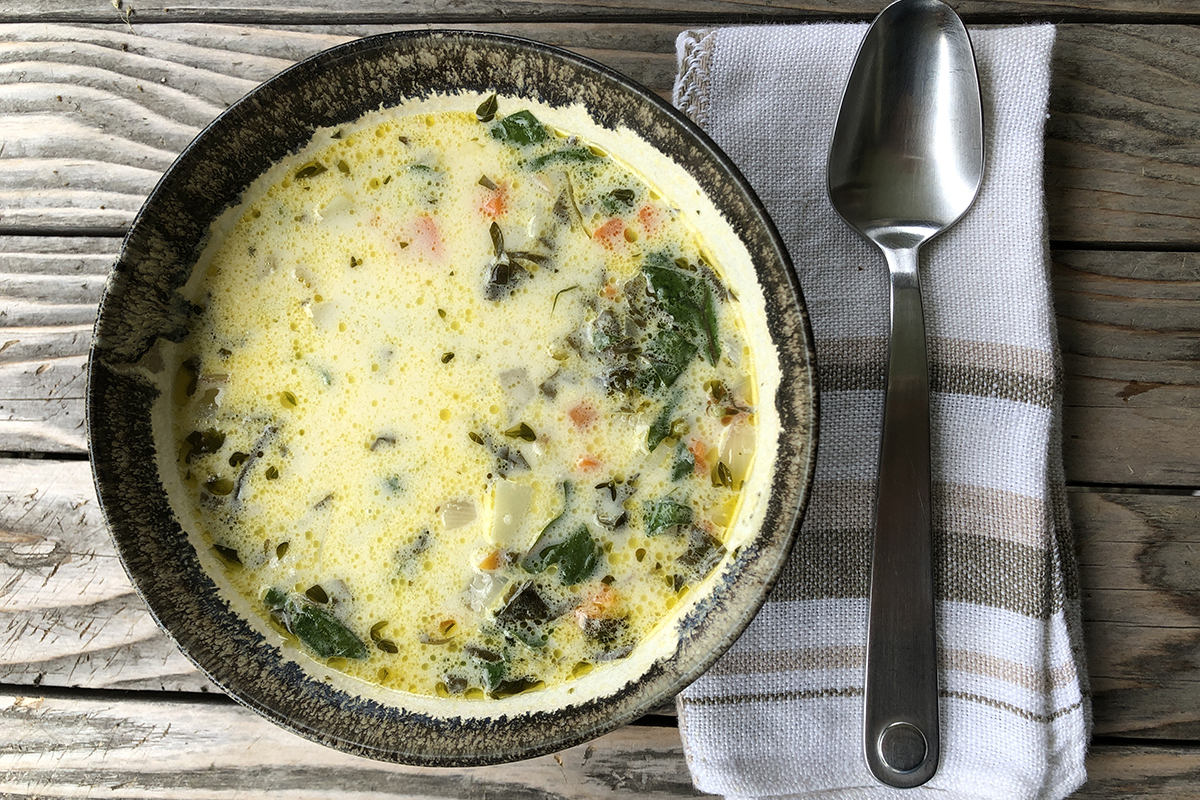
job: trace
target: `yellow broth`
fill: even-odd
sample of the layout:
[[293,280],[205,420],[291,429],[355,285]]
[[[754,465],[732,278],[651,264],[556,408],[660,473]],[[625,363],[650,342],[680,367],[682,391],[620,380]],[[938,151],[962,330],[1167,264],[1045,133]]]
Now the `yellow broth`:
[[497,109],[405,114],[403,108],[333,131],[254,185],[224,224],[215,226],[193,282],[194,323],[174,362],[171,432],[183,502],[234,588],[299,651],[361,680],[420,695],[496,698],[571,681],[627,656],[730,555],[726,536],[737,520],[756,445],[754,371],[737,299],[699,233],[672,203],[615,157],[576,136],[544,125],[517,101],[499,100]]

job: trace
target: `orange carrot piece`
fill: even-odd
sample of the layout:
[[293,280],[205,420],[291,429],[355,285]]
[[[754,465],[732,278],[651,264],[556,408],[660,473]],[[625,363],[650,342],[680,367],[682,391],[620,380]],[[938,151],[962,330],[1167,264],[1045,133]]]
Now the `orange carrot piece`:
[[594,471],[602,466],[602,462],[593,455],[589,453],[584,453],[578,460],[576,464],[577,470],[588,472]]
[[619,218],[613,218],[595,231],[593,237],[607,248],[612,249],[618,245],[625,242],[625,224],[623,220]]
[[480,211],[485,215],[493,219],[504,215],[508,209],[507,184],[500,184],[493,190],[487,190],[487,194],[480,205]]
[[570,409],[568,414],[573,424],[578,428],[585,428],[595,422],[598,417],[598,412],[591,404],[586,401],[582,401]]
[[652,234],[659,228],[662,223],[662,214],[659,208],[653,205],[647,204],[641,207],[638,212],[638,218],[643,228],[648,234]]

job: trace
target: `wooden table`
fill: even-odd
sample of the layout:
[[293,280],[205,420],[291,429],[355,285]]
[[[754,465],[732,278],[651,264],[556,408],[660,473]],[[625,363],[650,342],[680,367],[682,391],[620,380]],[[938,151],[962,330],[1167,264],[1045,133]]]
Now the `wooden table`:
[[[400,767],[360,760],[299,740],[240,708],[208,684],[157,629],[122,572],[98,510],[86,457],[83,404],[85,359],[99,295],[124,231],[161,173],[202,126],[252,87],[297,60],[348,39],[396,28],[447,25],[514,33],[560,45],[603,61],[669,97],[674,71],[674,38],[683,28],[740,22],[870,19],[882,0],[647,0],[637,9],[616,0],[309,0],[300,11],[271,0],[191,0],[165,8],[128,0],[1,0],[0,15],[0,643],[0,793],[5,796],[256,797],[668,798],[694,795],[672,715],[654,715],[585,746],[517,765],[449,771]],[[1200,796],[1200,313],[1200,5],[1188,0],[965,0],[954,4],[970,25],[1045,20],[1060,23],[1048,128],[1046,179],[1056,308],[1066,371],[1066,467],[1078,540],[1096,725],[1083,798]]]

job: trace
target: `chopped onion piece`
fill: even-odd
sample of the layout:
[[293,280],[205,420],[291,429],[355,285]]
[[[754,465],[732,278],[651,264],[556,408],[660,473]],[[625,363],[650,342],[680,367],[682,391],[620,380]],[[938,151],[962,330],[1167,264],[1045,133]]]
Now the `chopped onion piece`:
[[468,525],[474,522],[478,515],[476,504],[473,499],[465,497],[450,499],[443,503],[440,508],[441,520],[446,530],[454,530]]
[[475,611],[480,611],[491,606],[503,591],[508,582],[505,577],[476,570],[464,592],[463,597],[466,603]]
[[743,417],[733,421],[722,433],[719,445],[718,457],[729,469],[735,489],[739,488],[748,474],[755,446],[755,429]]
[[534,397],[536,388],[530,380],[526,369],[522,367],[503,370],[499,375],[502,390],[512,399],[512,405],[518,410],[530,402]]

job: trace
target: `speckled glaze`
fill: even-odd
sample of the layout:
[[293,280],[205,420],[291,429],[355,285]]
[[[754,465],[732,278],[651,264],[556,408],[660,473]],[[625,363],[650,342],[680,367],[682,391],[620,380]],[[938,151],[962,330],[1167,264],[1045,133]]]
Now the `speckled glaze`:
[[[559,750],[605,733],[668,701],[731,645],[763,602],[788,554],[807,500],[815,461],[816,387],[811,335],[796,279],[781,239],[744,179],[709,139],[679,113],[645,89],[600,65],[548,46],[509,37],[459,32],[413,32],[381,35],[331,49],[293,67],[254,90],[205,129],[169,169],[136,218],[106,287],[90,357],[87,408],[91,461],[100,501],[126,570],[160,625],[205,674],[241,703],[305,737],[356,755],[420,765],[465,766],[516,760]],[[369,111],[434,92],[450,93],[462,88],[535,98],[555,106],[582,102],[599,125],[629,128],[689,171],[748,247],[766,301],[768,330],[781,358],[782,388],[775,400],[781,424],[777,462],[762,531],[676,626],[677,648],[646,671],[622,677],[606,696],[562,708],[507,714],[481,704],[488,717],[438,716],[357,695],[312,677],[240,617],[222,597],[174,516],[158,475],[151,415],[157,391],[147,379],[158,339],[182,340],[191,310],[177,292],[189,275],[210,222],[235,201],[252,180],[283,156],[307,143],[315,129],[353,121]]]

